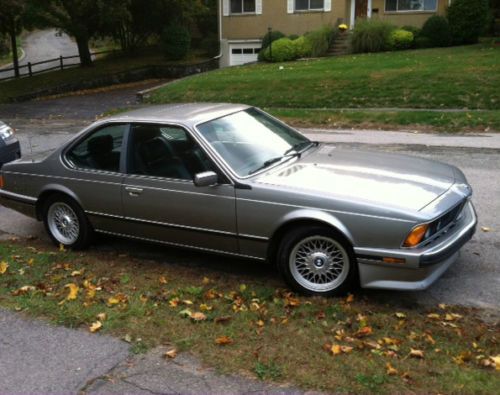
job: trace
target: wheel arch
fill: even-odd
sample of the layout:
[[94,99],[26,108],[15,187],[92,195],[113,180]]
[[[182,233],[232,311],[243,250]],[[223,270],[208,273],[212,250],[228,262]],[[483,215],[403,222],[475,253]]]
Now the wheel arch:
[[43,209],[45,201],[51,196],[55,194],[59,194],[64,195],[74,200],[78,204],[82,207],[81,201],[74,192],[70,189],[64,186],[57,184],[47,184],[41,191],[38,197],[36,205],[36,215],[38,220],[43,220]]
[[295,211],[286,215],[279,224],[271,236],[267,253],[267,260],[270,262],[275,262],[276,256],[284,236],[292,229],[299,226],[325,226],[337,232],[352,246],[354,246],[354,238],[349,230],[338,218],[331,214],[323,211],[318,211],[305,209]]

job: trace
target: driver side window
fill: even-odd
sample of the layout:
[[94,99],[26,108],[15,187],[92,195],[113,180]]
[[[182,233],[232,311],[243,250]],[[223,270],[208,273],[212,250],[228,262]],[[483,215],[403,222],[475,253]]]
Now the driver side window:
[[187,132],[183,128],[176,126],[145,124],[134,124],[131,128],[131,137],[129,149],[128,174],[187,180],[193,180],[196,174],[209,170],[214,171],[214,167],[205,153]]

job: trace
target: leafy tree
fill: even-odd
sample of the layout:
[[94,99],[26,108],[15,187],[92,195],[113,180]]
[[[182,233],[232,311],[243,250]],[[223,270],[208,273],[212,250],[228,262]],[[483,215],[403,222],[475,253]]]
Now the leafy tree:
[[92,59],[89,47],[89,40],[100,33],[104,22],[102,16],[104,15],[103,11],[108,5],[105,0],[29,0],[31,6],[30,15],[32,16],[34,24],[40,27],[47,26],[58,28],[74,38],[77,44],[81,65],[86,66],[91,65]]
[[480,35],[486,30],[489,17],[489,5],[488,0],[454,0],[448,9],[447,15],[454,44],[470,44],[477,43]]
[[17,35],[21,32],[23,25],[23,18],[25,14],[26,6],[26,1],[22,0],[0,0],[0,32],[8,35],[10,39],[13,63],[15,71],[15,76],[19,78],[19,64],[17,42]]

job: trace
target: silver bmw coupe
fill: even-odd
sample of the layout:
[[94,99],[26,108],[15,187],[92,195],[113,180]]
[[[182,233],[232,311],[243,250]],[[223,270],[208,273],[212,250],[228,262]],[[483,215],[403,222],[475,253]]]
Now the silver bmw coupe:
[[471,200],[472,191],[459,168],[437,162],[400,155],[341,150],[335,146],[312,142],[295,130],[259,109],[243,105],[215,104],[184,104],[140,109],[98,121],[84,130],[63,146],[44,158],[16,161],[5,165],[0,172],[0,203],[44,222],[47,231],[54,242],[76,250],[88,246],[95,234],[106,234],[274,262],[291,288],[304,294],[331,295],[343,293],[358,282],[362,287],[407,290],[424,290],[457,260],[459,249],[474,235],[477,219]]

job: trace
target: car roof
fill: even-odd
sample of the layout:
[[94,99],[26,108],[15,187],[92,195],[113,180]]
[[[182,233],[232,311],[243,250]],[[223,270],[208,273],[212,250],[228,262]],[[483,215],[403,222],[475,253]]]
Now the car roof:
[[197,124],[228,115],[232,113],[251,108],[247,105],[220,103],[191,103],[187,104],[174,104],[153,106],[145,107],[126,112],[107,118],[107,120],[133,122],[166,122],[179,123],[188,126],[193,126]]

